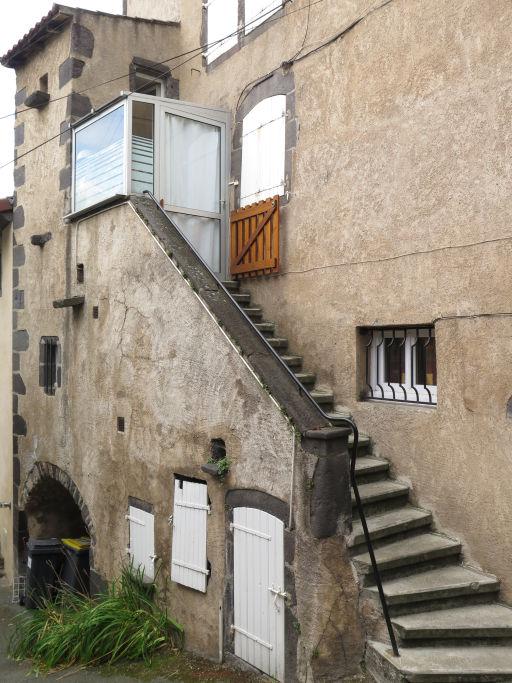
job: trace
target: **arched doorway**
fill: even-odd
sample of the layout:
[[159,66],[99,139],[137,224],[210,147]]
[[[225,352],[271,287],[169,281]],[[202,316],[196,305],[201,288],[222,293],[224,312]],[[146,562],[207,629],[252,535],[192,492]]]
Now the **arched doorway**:
[[[94,545],[94,530],[88,509],[81,496],[77,487],[67,473],[51,463],[37,462],[29,473],[22,491],[21,501],[26,531],[22,542],[23,552],[20,561],[30,567],[34,566],[33,562],[35,555],[46,556],[47,548],[55,548],[55,542],[47,539],[67,539],[56,547],[63,549],[65,559],[56,575],[65,583],[80,591],[89,589],[90,561],[89,541],[84,543],[83,537],[88,537]],[[79,543],[68,539],[82,539]],[[30,540],[30,547],[30,561],[28,557],[29,550],[28,545]],[[63,558],[59,550],[57,557]],[[40,573],[39,569],[33,571]]]
[[75,538],[88,535],[88,529],[82,517],[81,510],[67,489],[58,481],[48,476],[40,478],[30,492],[25,505],[25,512],[29,536],[35,539],[58,538]]
[[87,506],[83,500],[78,488],[66,472],[54,464],[46,462],[36,462],[27,477],[22,492],[20,503],[20,507],[25,513],[29,535],[34,538],[66,537],[89,536],[94,546],[95,536],[94,526]]

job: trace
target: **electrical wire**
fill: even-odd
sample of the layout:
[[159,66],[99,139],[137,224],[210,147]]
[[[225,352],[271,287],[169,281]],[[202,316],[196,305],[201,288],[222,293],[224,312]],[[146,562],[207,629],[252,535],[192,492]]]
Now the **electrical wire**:
[[[246,84],[240,93],[237,103],[235,111],[237,111],[253,89],[266,80],[272,77],[275,72],[281,68],[288,69],[295,63],[299,62],[342,38],[371,14],[381,9],[392,2],[394,0],[385,0],[382,3],[369,9],[347,25],[340,31],[332,36],[326,41],[302,55],[300,53],[304,47],[305,41],[307,34],[307,28],[303,43],[299,51],[291,58],[282,62],[272,70]],[[318,0],[315,3],[310,1],[307,7],[309,13],[311,6],[318,4]]]
[[[228,39],[245,31],[245,29],[263,18],[268,17],[276,12],[276,8],[271,3],[266,8],[271,8],[237,28],[235,31],[223,37],[209,43],[202,44],[192,49],[165,59],[159,62],[155,62],[153,66],[162,66],[176,59],[193,54],[193,58],[212,47],[223,42]],[[90,86],[82,90],[74,92],[74,94],[83,94],[97,88],[125,78],[131,75],[131,70],[129,72],[99,83]],[[22,109],[0,116],[0,120],[21,114],[25,112],[34,110],[30,106]],[[265,23],[273,22],[284,18],[298,11],[305,9],[301,7],[273,19],[266,19]],[[50,99],[47,103],[47,105],[66,99],[70,94]],[[191,60],[188,59],[180,64],[171,68],[171,72]],[[316,4],[326,0],[317,0]],[[289,2],[292,0],[285,0]]]

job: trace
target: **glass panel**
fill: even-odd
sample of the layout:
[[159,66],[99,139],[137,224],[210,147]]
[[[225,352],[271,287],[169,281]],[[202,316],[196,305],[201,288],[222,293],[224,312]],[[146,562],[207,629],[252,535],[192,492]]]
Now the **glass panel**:
[[123,147],[124,133],[124,104],[89,124],[75,134],[75,164],[74,175],[75,181],[74,200],[74,210],[77,211],[119,194],[125,194],[124,151]]
[[220,213],[220,128],[215,126],[175,115],[167,114],[166,119],[167,138],[169,151],[166,155],[166,198],[169,204],[185,209],[191,209],[216,213]]
[[134,100],[132,106],[132,155],[131,164],[132,192],[141,193],[146,190],[153,192],[154,166],[154,105],[146,102],[142,102]]
[[426,385],[437,386],[436,350],[435,338],[428,339],[420,338],[416,346],[416,384],[421,385]]
[[198,253],[214,272],[220,272],[220,220],[169,212],[169,215],[174,221],[188,240],[190,241]]
[[388,383],[405,384],[405,346],[402,339],[395,339],[392,341],[386,338],[383,343],[386,344],[385,351],[385,372],[384,381]]

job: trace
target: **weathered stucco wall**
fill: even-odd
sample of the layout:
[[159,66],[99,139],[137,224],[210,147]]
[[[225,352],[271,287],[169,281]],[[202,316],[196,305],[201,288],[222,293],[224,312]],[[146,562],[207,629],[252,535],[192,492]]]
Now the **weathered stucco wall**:
[[[13,497],[13,468],[12,435],[12,341],[11,333],[12,323],[12,229],[9,224],[0,231],[0,257],[1,261],[0,270],[1,277],[0,288],[0,437],[0,502],[12,503]],[[6,581],[11,582],[15,571],[13,547],[12,507],[0,509],[0,555],[4,560]]]
[[125,0],[124,5],[124,14],[135,17],[142,17],[152,19],[157,19],[167,21],[179,21],[180,17],[180,0],[159,0],[159,2],[153,2],[150,0]]
[[[25,413],[29,431],[22,444],[36,444],[33,451],[22,454],[22,487],[35,461],[51,462],[66,472],[79,489],[95,528],[94,567],[104,577],[114,577],[126,557],[129,495],[154,505],[156,553],[162,566],[162,580],[168,578],[171,532],[167,520],[173,509],[174,473],[207,480],[213,513],[208,517],[208,558],[213,568],[206,596],[172,583],[167,587],[170,610],[185,626],[188,648],[216,658],[219,646],[219,606],[224,603],[227,524],[225,496],[228,489],[257,489],[290,504],[293,443],[293,430],[276,404],[257,381],[225,335],[129,205],[123,205],[69,226],[74,246],[69,261],[84,263],[85,283],[71,283],[68,294],[85,294],[85,305],[77,311],[47,307],[46,327],[32,320],[30,333],[38,337],[51,324],[63,334],[63,381],[54,397],[45,396],[37,383],[38,347],[28,349],[26,364],[29,369]],[[302,633],[294,663],[301,681],[313,672],[340,671],[347,675],[356,672],[362,652],[362,639],[357,610],[357,589],[341,535],[320,541],[310,535],[308,480],[313,476],[316,460],[298,448],[295,486],[295,553],[289,560],[297,585],[294,618]],[[199,469],[210,457],[210,439],[223,438],[232,466],[223,484],[206,476]],[[125,417],[125,433],[117,431],[117,416]],[[98,305],[98,319],[92,316],[93,307]],[[345,640],[348,650],[339,646]]]
[[[339,40],[293,65],[296,116],[300,125],[292,172],[290,202],[283,211],[281,275],[246,283],[268,318],[277,321],[280,334],[289,337],[293,350],[304,355],[307,368],[317,373],[321,385],[333,387],[338,403],[350,407],[362,428],[375,440],[377,451],[392,461],[396,474],[411,481],[419,503],[432,508],[441,527],[463,538],[468,559],[501,577],[508,596],[512,595],[512,576],[506,559],[512,551],[512,538],[508,522],[510,503],[504,482],[512,476],[511,448],[512,424],[506,416],[506,403],[512,392],[510,364],[510,318],[510,314],[511,256],[510,206],[511,86],[507,71],[511,56],[512,7],[505,1],[456,0],[450,3],[395,0],[368,14],[378,3],[339,0],[311,6],[309,25],[307,3],[288,5],[286,18],[271,23],[231,56],[207,68],[179,73],[183,98],[225,106],[233,112],[244,87],[294,55],[304,41],[303,55],[363,15],[369,15]],[[357,326],[429,323],[436,320],[439,402],[437,409],[358,402],[362,380],[357,365]],[[202,21],[200,8],[185,2],[182,13],[183,51],[198,43]]]

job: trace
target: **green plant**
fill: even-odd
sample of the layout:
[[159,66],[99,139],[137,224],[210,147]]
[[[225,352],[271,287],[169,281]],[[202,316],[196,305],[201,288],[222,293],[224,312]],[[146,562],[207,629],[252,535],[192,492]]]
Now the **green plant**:
[[157,591],[155,583],[145,583],[142,569],[136,570],[126,565],[118,579],[111,583],[104,594],[93,598],[73,592],[64,587],[58,589],[56,600],[43,599],[38,610],[23,613],[16,617],[8,646],[9,656],[15,660],[32,659],[37,669],[44,670],[68,667],[74,664],[112,663],[121,659],[149,661],[153,652],[167,643],[181,649],[184,632],[182,626],[171,618],[157,606]]
[[226,455],[221,459],[216,459],[212,457],[209,458],[208,463],[217,465],[217,472],[218,476],[222,479],[226,476],[229,471],[231,464],[231,462]]

